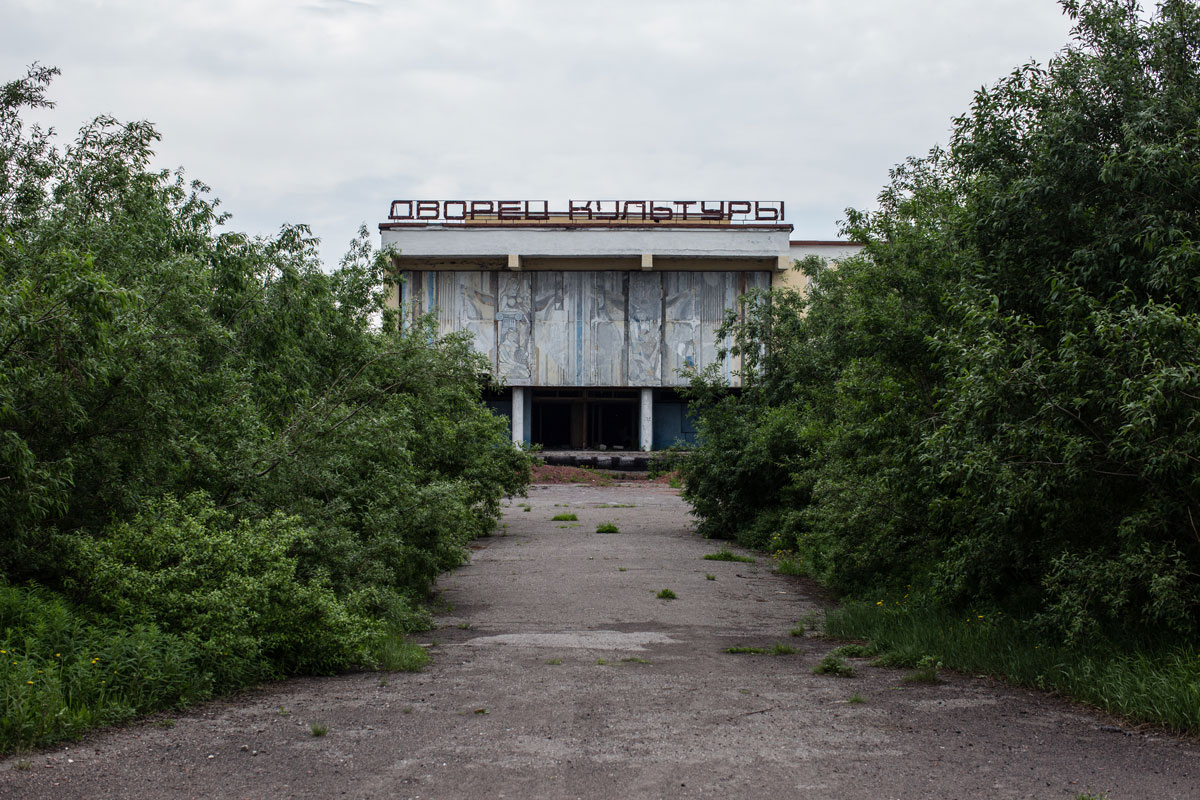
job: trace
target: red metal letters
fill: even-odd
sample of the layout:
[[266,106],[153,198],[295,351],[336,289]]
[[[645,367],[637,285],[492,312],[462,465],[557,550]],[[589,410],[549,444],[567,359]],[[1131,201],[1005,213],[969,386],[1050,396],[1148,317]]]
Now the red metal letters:
[[784,201],[610,200],[568,201],[566,210],[559,212],[550,211],[548,201],[488,200],[396,200],[391,203],[388,219],[394,221],[430,222],[435,221],[542,221],[561,216],[571,221],[642,222],[660,222],[696,220],[718,222],[782,222],[784,218]]

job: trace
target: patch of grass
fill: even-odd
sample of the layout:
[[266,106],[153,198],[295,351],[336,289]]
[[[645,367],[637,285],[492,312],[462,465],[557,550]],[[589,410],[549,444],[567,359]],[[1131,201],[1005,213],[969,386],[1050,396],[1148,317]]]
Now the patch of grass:
[[487,715],[489,712],[487,708],[477,708],[472,712],[476,715]]
[[797,625],[804,628],[805,631],[818,636],[823,635],[823,627],[821,623],[821,613],[815,610],[807,612],[799,621]]
[[596,508],[631,508],[636,507],[636,504],[609,504],[605,503],[594,506]]
[[843,658],[870,658],[878,655],[873,646],[855,643],[839,646],[830,652],[831,654]]
[[310,732],[313,737],[323,737],[328,733],[329,729],[327,725],[320,723],[316,723],[314,722],[309,725]]
[[717,580],[716,575],[709,573],[708,572],[705,576],[706,580],[713,581]]
[[859,692],[855,692],[848,698],[847,703],[852,704],[860,704],[865,703],[865,699]]
[[1154,647],[1098,641],[1074,649],[1039,639],[1029,627],[1002,615],[973,613],[969,616],[934,607],[908,606],[878,606],[868,601],[847,603],[827,616],[828,634],[869,640],[882,654],[876,664],[917,668],[921,659],[935,652],[945,668],[972,674],[985,674],[1002,677],[1013,684],[1054,691],[1129,720],[1157,724],[1174,731],[1196,734],[1200,729],[1200,663],[1194,643],[1172,643]]
[[31,761],[24,759],[22,759],[15,762],[12,768],[21,771],[27,771],[32,769],[33,765]]
[[466,630],[471,628],[471,623],[466,621],[459,623],[456,627],[460,629]]
[[672,476],[668,478],[668,486],[673,489],[681,489],[683,484],[682,485],[682,480],[677,474],[673,474]]
[[556,515],[551,518],[552,521],[576,521],[579,519],[575,513],[561,513]]
[[764,655],[780,656],[785,655],[791,655],[797,652],[794,648],[786,644],[781,643],[777,643],[770,647],[744,646],[737,646],[726,648],[725,652],[731,654]]
[[793,637],[801,637],[805,634],[805,629],[802,624],[798,624],[789,631],[789,635]]
[[657,593],[656,597],[660,599],[668,600],[672,600],[677,599],[677,595],[670,589],[664,588]]
[[777,560],[774,572],[780,574],[794,576],[805,576],[808,574],[799,560],[789,556],[782,556]]
[[166,718],[155,721],[155,726],[165,729],[173,729],[176,725],[176,720],[172,718]]
[[704,555],[703,558],[707,560],[729,562],[755,563],[755,559],[751,557],[736,554],[727,549],[723,548],[720,551]]
[[608,665],[608,661],[602,658],[598,658],[595,663],[596,665],[600,666],[604,666]]
[[564,661],[560,658],[551,658],[544,662],[548,665],[562,665]]
[[532,511],[531,507],[524,507],[522,510],[527,513]]
[[[378,661],[378,668],[385,671],[402,672],[418,672],[426,666],[429,660],[427,649],[399,635],[390,635],[383,638],[377,645],[375,655]],[[435,639],[431,646],[438,646]]]
[[286,717],[290,715],[291,711],[284,706],[280,706],[278,709],[278,714],[282,717]]
[[414,712],[414,708],[411,706],[405,706],[401,708],[401,712],[405,714],[410,714]]
[[905,682],[918,683],[934,684],[939,683],[938,672],[943,666],[942,662],[935,656],[927,655],[919,660],[913,673],[905,677]]
[[596,527],[596,533],[619,533],[619,528],[615,524],[609,523],[602,523]]
[[852,677],[856,674],[856,670],[852,665],[848,664],[841,658],[830,653],[823,658],[822,661],[812,668],[813,674],[822,674],[833,675],[841,677]]
[[622,663],[642,664],[649,665],[653,662],[637,657],[627,657],[621,659]]
[[627,570],[627,568],[623,567],[618,567],[618,571],[621,572],[626,572]]

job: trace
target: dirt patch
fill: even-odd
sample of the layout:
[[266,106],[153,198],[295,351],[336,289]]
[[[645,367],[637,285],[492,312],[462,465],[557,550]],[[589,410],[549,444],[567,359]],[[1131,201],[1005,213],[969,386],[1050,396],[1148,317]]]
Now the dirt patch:
[[[0,761],[0,796],[28,798],[479,798],[735,797],[760,798],[1065,798],[1104,793],[1114,800],[1196,797],[1200,745],[1149,730],[1136,730],[1037,692],[1011,689],[986,679],[949,673],[935,685],[906,683],[904,671],[878,668],[858,658],[855,677],[816,676],[811,670],[838,642],[788,632],[824,604],[807,582],[774,573],[769,558],[746,563],[703,560],[717,546],[694,535],[678,493],[660,485],[629,484],[619,487],[540,485],[506,507],[503,529],[477,542],[471,564],[442,577],[438,628],[422,637],[434,659],[418,674],[356,674],[281,682],[191,710],[92,735],[80,743]],[[753,647],[780,655],[733,655],[730,647]],[[615,526],[618,533],[595,533],[602,524]],[[669,588],[679,599],[658,599]]]
[[579,467],[538,464],[533,467],[533,483],[557,485],[562,484],[575,484],[595,486],[613,486],[624,483],[635,483],[668,486],[679,481],[678,474],[674,472],[662,473],[639,472],[593,469]]

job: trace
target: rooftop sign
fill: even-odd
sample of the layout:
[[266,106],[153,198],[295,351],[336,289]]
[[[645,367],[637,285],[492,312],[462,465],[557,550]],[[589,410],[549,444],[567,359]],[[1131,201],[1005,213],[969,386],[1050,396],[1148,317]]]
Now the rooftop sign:
[[624,200],[608,200],[568,201],[566,210],[552,212],[547,201],[524,200],[396,200],[391,203],[388,217],[390,221],[430,222],[511,221],[527,222],[556,220],[581,221],[660,222],[670,221],[753,222],[782,222],[784,218],[784,201]]

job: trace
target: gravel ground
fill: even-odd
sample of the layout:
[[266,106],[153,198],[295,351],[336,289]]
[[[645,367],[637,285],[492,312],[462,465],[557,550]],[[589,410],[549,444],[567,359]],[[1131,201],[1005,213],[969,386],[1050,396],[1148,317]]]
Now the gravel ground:
[[[31,798],[598,798],[602,797],[1007,798],[1200,798],[1200,745],[1153,730],[1138,730],[1040,693],[1010,689],[987,679],[951,674],[934,686],[904,683],[904,672],[859,663],[852,679],[813,675],[810,668],[837,643],[788,635],[795,622],[823,604],[811,583],[771,573],[770,564],[703,561],[716,547],[690,533],[686,507],[671,488],[643,483],[611,486],[539,486],[505,510],[505,528],[476,544],[471,564],[441,578],[439,628],[423,637],[434,659],[422,674],[358,674],[277,683],[177,714],[158,716],[49,751],[22,755],[0,762],[0,796]],[[791,655],[731,655],[726,647],[779,643],[797,648]],[[556,513],[576,513],[578,522],[552,522]],[[615,523],[620,533],[595,533],[601,523]],[[672,589],[676,600],[657,599],[660,589]]]

